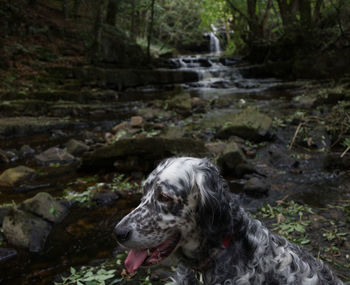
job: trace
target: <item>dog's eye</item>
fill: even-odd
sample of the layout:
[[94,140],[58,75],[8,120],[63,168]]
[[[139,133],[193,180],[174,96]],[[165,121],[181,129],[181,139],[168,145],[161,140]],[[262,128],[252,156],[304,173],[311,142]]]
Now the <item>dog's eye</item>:
[[169,196],[162,192],[160,192],[157,198],[157,200],[164,203],[171,202],[172,200],[173,199]]

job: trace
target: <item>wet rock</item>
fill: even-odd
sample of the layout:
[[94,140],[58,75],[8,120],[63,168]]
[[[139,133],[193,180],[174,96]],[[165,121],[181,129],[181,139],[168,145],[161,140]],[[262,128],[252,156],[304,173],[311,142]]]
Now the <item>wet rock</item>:
[[9,118],[3,117],[5,118],[0,118],[0,137],[3,136],[7,138],[9,137],[30,135],[40,133],[48,132],[54,129],[59,128],[67,128],[78,125],[81,123],[74,122],[70,122],[65,119],[60,118],[44,117],[7,117]]
[[17,256],[17,251],[15,249],[0,247],[0,263],[4,262],[16,256]]
[[96,202],[97,205],[106,205],[110,204],[118,199],[119,199],[119,195],[113,192],[97,192],[93,195],[92,200],[92,201]]
[[67,152],[74,156],[79,156],[83,154],[85,152],[89,150],[89,146],[82,142],[74,139],[70,139],[66,145],[66,148]]
[[7,154],[6,151],[0,149],[0,162],[7,163],[11,162],[10,161],[10,159],[9,159]]
[[210,85],[211,88],[216,88],[221,89],[230,88],[231,86],[230,82],[229,81],[221,80],[219,81],[214,82],[211,84]]
[[110,204],[116,200],[119,199],[119,194],[115,192],[114,191],[112,185],[104,183],[98,183],[97,185],[93,186],[94,188],[91,193],[92,193],[92,201],[96,202],[97,205],[106,205]]
[[30,181],[34,180],[34,179],[37,175],[36,171],[30,168],[23,166],[16,166],[18,167],[8,169],[3,172],[0,176],[0,186],[11,187],[18,186]]
[[39,252],[44,246],[46,240],[52,228],[50,223],[30,213],[25,212],[17,209],[13,209],[5,218],[3,224],[3,231],[5,236],[9,243],[18,246],[28,248],[32,252]]
[[138,110],[138,114],[147,120],[161,120],[168,119],[172,117],[172,113],[170,111],[166,111],[162,109],[158,108],[143,108]]
[[0,154],[5,162],[7,161],[7,163],[10,162],[14,162],[18,160],[19,158],[19,154],[17,150],[15,149],[9,149],[11,150],[2,151]]
[[323,164],[324,164],[324,168],[328,170],[344,170],[346,171],[350,169],[350,155],[348,154],[347,154],[342,157],[340,157],[341,155],[341,153],[328,153],[325,158]]
[[53,147],[35,156],[35,158],[39,164],[45,165],[56,164],[68,164],[72,163],[76,161],[75,157],[66,151],[62,149],[55,147]]
[[205,112],[207,107],[208,102],[205,100],[201,98],[197,97],[193,97],[191,100],[192,111],[193,110],[195,112]]
[[211,153],[215,155],[219,155],[219,154],[224,152],[226,148],[227,144],[223,142],[212,142],[214,143],[209,143],[205,144],[205,146]]
[[82,168],[87,169],[106,168],[115,167],[121,171],[149,171],[153,169],[159,160],[169,157],[182,155],[193,156],[206,156],[208,153],[201,141],[185,138],[173,139],[169,139],[161,137],[155,137],[151,138],[129,138],[118,141],[110,145],[104,146],[93,151],[84,154],[82,162]]
[[191,107],[192,109],[191,102],[191,97],[189,93],[182,93],[166,101],[166,104],[168,104],[168,108],[171,110],[173,110],[178,113],[183,115],[187,115],[191,113]]
[[253,168],[249,165],[244,154],[239,146],[234,142],[226,144],[223,150],[219,155],[217,159],[217,163],[224,173],[225,174],[235,175],[236,177],[240,177],[244,174],[253,172]]
[[75,76],[84,84],[89,85],[93,84],[102,87],[107,87],[120,90],[123,90],[127,88],[134,87],[156,84],[174,84],[179,83],[194,82],[199,80],[199,76],[197,72],[189,70],[160,70],[152,69],[154,70],[136,69],[110,69],[93,67],[79,68],[74,69]]
[[260,197],[264,196],[268,194],[269,188],[267,184],[263,179],[256,177],[251,177],[244,186],[243,189],[248,195],[256,197]]
[[259,112],[259,111],[253,108],[248,108],[243,111],[235,115],[217,132],[216,136],[219,138],[226,139],[232,136],[238,136],[243,138],[252,140],[259,141],[266,139],[272,124],[272,119],[268,116]]
[[130,120],[130,126],[135,128],[136,127],[142,127],[142,126],[144,122],[143,118],[140,116],[132,116]]
[[293,159],[288,151],[286,146],[282,145],[274,144],[272,144],[267,147],[260,152],[261,157],[265,157],[265,152],[266,152],[268,159],[269,163],[275,167],[280,168],[289,168],[296,164],[297,162],[294,158]]
[[185,133],[185,132],[184,128],[175,126],[173,127],[169,127],[164,130],[162,134],[163,137],[170,139],[176,139],[184,137]]
[[50,194],[43,192],[37,194],[31,198],[26,200],[20,204],[19,203],[18,209],[34,214],[42,218],[47,221],[54,223],[57,223],[63,220],[63,218],[67,215],[69,210],[68,203],[63,200],[58,200],[53,198]]
[[26,157],[35,153],[35,150],[28,145],[24,145],[20,148],[19,153],[20,151],[20,156],[22,157]]
[[327,150],[330,148],[331,142],[329,136],[325,127],[323,126],[317,125],[311,126],[312,125],[308,126],[304,132],[300,132],[299,137],[298,135],[297,140],[298,144],[308,147],[312,148],[316,148],[320,150]]

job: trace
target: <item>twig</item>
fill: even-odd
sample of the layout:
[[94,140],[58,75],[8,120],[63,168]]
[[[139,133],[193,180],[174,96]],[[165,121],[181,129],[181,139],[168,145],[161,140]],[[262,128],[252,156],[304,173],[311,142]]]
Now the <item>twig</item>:
[[300,123],[297,128],[292,140],[288,148],[288,150],[291,150],[295,142],[297,136],[301,128],[304,124],[305,123]]
[[343,153],[342,153],[340,157],[343,158],[348,151],[350,150],[350,146],[349,145]]

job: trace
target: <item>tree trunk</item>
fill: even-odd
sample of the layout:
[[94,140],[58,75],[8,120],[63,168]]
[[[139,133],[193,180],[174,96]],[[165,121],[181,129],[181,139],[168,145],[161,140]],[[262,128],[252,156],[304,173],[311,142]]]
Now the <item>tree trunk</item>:
[[77,18],[79,14],[79,10],[81,2],[81,0],[74,0],[73,13],[75,19]]
[[103,27],[103,26],[106,16],[106,12],[109,0],[100,0],[97,4],[97,12],[95,18],[94,28],[93,32],[94,36],[94,42],[92,46],[92,56],[93,58],[97,55],[100,50]]
[[280,14],[282,21],[285,33],[287,36],[294,29],[296,21],[296,13],[297,1],[299,0],[277,0],[278,6],[279,6]]
[[62,11],[65,19],[69,18],[68,17],[68,13],[67,0],[62,0]]
[[311,26],[312,23],[311,18],[311,4],[309,0],[299,0],[298,3],[299,8],[300,18],[301,25],[304,30],[309,30]]
[[149,61],[151,57],[150,52],[151,43],[153,30],[154,16],[154,12],[155,0],[152,0],[151,3],[151,16],[149,24],[148,34],[147,39],[147,55],[148,61]]
[[137,18],[136,9],[136,5],[135,0],[131,0],[132,11],[131,12],[131,19],[130,30],[130,34],[132,39],[135,40],[137,35],[136,34],[136,16]]
[[109,0],[107,11],[106,22],[108,24],[114,26],[116,25],[116,20],[119,3],[119,0]]

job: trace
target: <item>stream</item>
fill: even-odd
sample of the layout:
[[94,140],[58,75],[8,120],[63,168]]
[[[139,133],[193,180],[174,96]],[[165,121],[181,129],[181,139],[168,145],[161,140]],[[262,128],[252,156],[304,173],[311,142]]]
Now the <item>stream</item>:
[[[105,135],[116,125],[138,114],[140,109],[151,108],[156,100],[161,101],[179,86],[199,102],[207,102],[209,107],[200,112],[194,112],[179,119],[173,116],[146,119],[166,126],[171,125],[179,129],[186,129],[186,133],[207,142],[216,140],[211,127],[201,128],[206,124],[215,121],[219,115],[239,113],[244,108],[251,106],[258,109],[276,122],[301,110],[307,111],[308,106],[303,107],[295,99],[306,82],[286,82],[273,78],[254,78],[248,71],[247,65],[239,59],[220,57],[218,53],[214,54],[181,56],[170,60],[169,70],[189,71],[197,73],[199,80],[187,83],[138,86],[127,88],[121,91],[111,89],[100,93],[93,91],[94,96],[86,102],[60,102],[47,106],[47,110],[42,110],[43,121],[47,119],[48,127],[32,131],[26,129],[11,137],[4,133],[0,142],[0,150],[5,151],[10,159],[8,163],[1,161],[0,172],[19,165],[25,165],[47,174],[30,186],[14,190],[1,186],[0,204],[9,203],[19,203],[41,192],[47,192],[56,197],[60,197],[65,189],[81,192],[98,182],[112,183],[114,173],[107,169],[102,169],[97,172],[82,170],[74,164],[50,166],[39,165],[34,158],[34,154],[22,155],[20,149],[27,144],[38,154],[51,147],[58,146],[63,149],[66,143],[72,138],[82,141],[95,148],[105,143]],[[132,193],[123,193],[120,198],[106,205],[83,207],[73,207],[67,217],[53,228],[43,251],[31,254],[27,250],[10,245],[5,240],[1,248],[14,248],[17,253],[11,258],[0,258],[0,284],[50,284],[71,267],[99,263],[114,256],[117,246],[112,233],[113,226],[127,213],[139,203],[140,195],[134,188]],[[326,154],[318,149],[312,150],[295,145],[292,155],[287,154],[286,148],[290,143],[297,128],[274,123],[270,138],[266,141],[250,143],[235,137],[245,148],[250,163],[254,165],[259,178],[269,185],[268,193],[252,195],[244,191],[244,186],[254,175],[238,177],[225,173],[225,177],[228,181],[232,192],[236,193],[243,206],[253,212],[265,204],[288,198],[321,210],[334,201],[350,199],[350,178],[341,171],[325,169],[324,164]],[[12,120],[19,114],[13,106],[21,102],[8,100],[7,106],[2,105],[1,120]],[[24,116],[30,116],[40,110],[40,103],[34,95],[19,112]],[[125,174],[138,183],[147,173]],[[50,121],[54,117],[64,118],[65,122],[57,124]],[[86,92],[90,92],[89,87],[84,87]],[[93,181],[88,179],[94,175]]]

